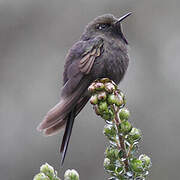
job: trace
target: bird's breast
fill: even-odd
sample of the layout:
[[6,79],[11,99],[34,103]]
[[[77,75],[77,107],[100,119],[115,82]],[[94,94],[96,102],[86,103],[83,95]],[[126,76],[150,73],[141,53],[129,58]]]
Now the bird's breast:
[[109,40],[105,39],[104,40],[103,46],[101,49],[101,55],[98,57],[96,59],[93,66],[91,73],[91,75],[93,78],[94,79],[106,77],[109,78],[118,84],[124,76],[125,73],[127,69],[129,60],[127,52],[127,48],[125,44],[119,40],[113,39],[113,38]]
[[127,69],[129,61],[128,53],[127,52],[127,48],[125,44],[118,39],[113,39],[112,37],[112,39],[105,42],[104,45],[104,51],[103,56],[105,72],[106,72],[106,77],[110,78],[111,79],[117,83],[119,83],[124,76],[125,73]]

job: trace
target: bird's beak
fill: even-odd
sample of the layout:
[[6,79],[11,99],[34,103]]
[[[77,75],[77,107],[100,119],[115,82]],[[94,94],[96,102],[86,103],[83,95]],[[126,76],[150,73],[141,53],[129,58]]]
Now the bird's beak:
[[115,23],[116,24],[114,24],[118,33],[118,35],[119,33],[122,39],[123,39],[126,44],[128,44],[128,43],[124,35],[123,35],[121,23],[123,20],[132,14],[131,12],[128,13],[118,19]]
[[117,24],[118,23],[119,24],[120,23],[126,18],[132,14],[132,12],[130,12],[124,15],[125,16],[120,17],[116,23]]

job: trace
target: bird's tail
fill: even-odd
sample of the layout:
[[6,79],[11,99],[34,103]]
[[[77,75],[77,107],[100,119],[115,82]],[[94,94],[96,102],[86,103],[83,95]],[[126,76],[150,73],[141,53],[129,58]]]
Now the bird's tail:
[[76,108],[74,108],[69,114],[67,119],[65,131],[63,137],[63,139],[61,145],[60,152],[62,153],[61,164],[62,165],[63,165],[67,150],[68,147],[71,134],[73,125],[74,124],[75,114]]
[[49,111],[46,115],[43,120],[39,125],[37,129],[40,131],[43,131],[45,135],[51,135],[58,131],[59,130],[64,126],[66,122],[70,112],[73,110],[77,103],[79,99],[81,99],[82,94],[85,88],[82,86],[80,86],[77,90],[67,96],[62,96],[60,102]]
[[67,114],[72,110],[72,103],[69,98],[65,98],[67,99],[61,99],[59,103],[49,111],[37,128],[39,131],[43,131],[45,135],[52,135],[56,133],[56,132],[62,128],[63,128],[66,123],[67,118]]
[[82,109],[85,106],[89,99],[89,96],[85,96],[83,97],[78,101],[76,105],[68,115],[67,117],[67,121],[65,130],[61,146],[60,151],[62,154],[61,165],[63,165],[67,150],[71,134],[74,121],[75,118]]
[[74,122],[75,117],[76,117],[89,100],[89,96],[85,96],[81,98],[80,98],[75,105],[73,109],[72,107],[70,112],[67,111],[63,113],[65,114],[63,116],[62,114],[63,110],[62,112],[63,107],[65,107],[63,102],[60,101],[56,106],[49,111],[42,122],[38,127],[38,130],[42,131],[43,130],[45,135],[53,135],[61,129],[66,125],[65,130],[62,141],[60,151],[62,154],[61,165],[63,165],[67,150],[69,142],[71,135],[72,129]]
[[76,116],[81,110],[85,105],[89,99],[89,95],[87,95],[83,96],[87,90],[88,82],[83,81],[75,91],[67,96],[63,96],[58,104],[49,111],[43,120],[39,125],[37,129],[40,131],[43,131],[45,135],[52,135],[59,131],[61,129],[66,125],[66,127],[60,151],[62,152],[62,165],[64,160],[66,153],[69,141],[71,134],[74,121],[74,119]]

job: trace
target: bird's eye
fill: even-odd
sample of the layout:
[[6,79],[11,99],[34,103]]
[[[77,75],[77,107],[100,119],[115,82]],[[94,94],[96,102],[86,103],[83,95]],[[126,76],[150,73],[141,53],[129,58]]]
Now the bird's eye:
[[108,28],[109,26],[110,28],[110,24],[98,24],[96,28],[100,30],[103,30]]

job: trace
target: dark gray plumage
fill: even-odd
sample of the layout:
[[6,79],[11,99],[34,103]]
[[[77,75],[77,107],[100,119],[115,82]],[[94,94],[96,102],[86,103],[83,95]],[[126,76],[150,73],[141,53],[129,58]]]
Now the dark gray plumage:
[[66,125],[65,131],[60,151],[62,152],[62,163],[63,163],[68,145],[74,121],[75,118],[88,101],[90,97],[87,90],[89,85],[96,79],[105,77],[111,79],[118,84],[123,78],[128,66],[129,60],[127,52],[127,41],[123,35],[121,25],[121,21],[132,13],[129,13],[119,19],[110,14],[106,14],[98,17],[88,24],[85,29],[79,41],[75,43],[68,53],[66,58],[66,62],[64,68],[63,81],[63,85],[60,102],[53,108],[49,111],[43,120],[38,127],[38,130],[42,131],[43,130],[46,135],[51,135],[55,133],[59,130]]

